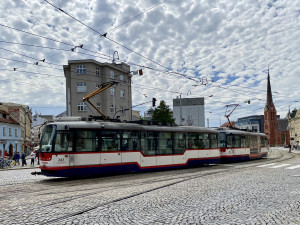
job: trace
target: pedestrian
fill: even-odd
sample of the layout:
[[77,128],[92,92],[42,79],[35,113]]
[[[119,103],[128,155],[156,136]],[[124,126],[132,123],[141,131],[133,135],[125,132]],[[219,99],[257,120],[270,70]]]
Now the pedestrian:
[[31,165],[34,166],[34,163],[36,155],[35,151],[33,150],[31,153],[30,158],[31,156]]
[[15,158],[16,164],[17,165],[19,166],[20,164],[20,155],[18,151],[16,154],[16,160]]
[[23,151],[21,156],[22,162],[22,166],[27,165],[26,158],[26,156],[24,152]]
[[293,145],[289,144],[289,153],[291,153],[292,146]]
[[4,158],[7,159],[9,158],[9,154],[5,149]]

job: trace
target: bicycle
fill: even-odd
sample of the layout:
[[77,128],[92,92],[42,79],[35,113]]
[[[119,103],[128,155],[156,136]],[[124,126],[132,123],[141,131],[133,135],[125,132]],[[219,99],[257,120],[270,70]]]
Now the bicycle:
[[0,167],[1,169],[5,169],[13,167],[15,164],[15,160],[10,160],[2,158],[0,158]]

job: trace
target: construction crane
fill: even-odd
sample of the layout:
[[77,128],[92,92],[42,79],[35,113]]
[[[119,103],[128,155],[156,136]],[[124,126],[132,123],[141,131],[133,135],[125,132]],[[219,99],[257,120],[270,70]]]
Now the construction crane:
[[104,91],[112,86],[116,84],[118,84],[118,82],[114,81],[111,81],[104,83],[99,86],[98,85],[98,89],[88,95],[83,98],[83,102],[87,101],[103,118],[104,119],[110,119],[110,118],[102,113],[90,100],[90,98],[91,98],[96,95]]

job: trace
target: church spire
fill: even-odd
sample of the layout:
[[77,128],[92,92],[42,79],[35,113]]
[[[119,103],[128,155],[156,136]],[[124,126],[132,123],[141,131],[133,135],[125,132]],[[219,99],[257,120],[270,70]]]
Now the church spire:
[[272,94],[270,80],[269,67],[268,70],[268,74],[267,89],[267,97],[266,108],[269,109],[274,105],[272,98]]

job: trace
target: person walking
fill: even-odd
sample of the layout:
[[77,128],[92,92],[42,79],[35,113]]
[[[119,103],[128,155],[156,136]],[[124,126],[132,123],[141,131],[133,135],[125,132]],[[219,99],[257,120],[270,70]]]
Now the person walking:
[[31,166],[34,166],[34,163],[36,155],[35,151],[33,150],[31,153],[30,158],[31,156]]
[[19,166],[20,164],[20,155],[18,151],[16,154],[16,160],[15,158],[16,164],[17,165]]
[[22,162],[22,166],[27,165],[26,158],[26,156],[24,152],[22,152],[21,158]]

